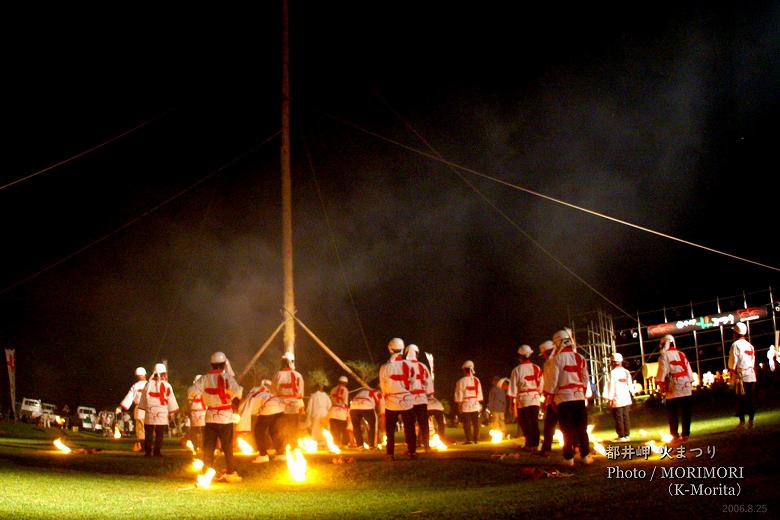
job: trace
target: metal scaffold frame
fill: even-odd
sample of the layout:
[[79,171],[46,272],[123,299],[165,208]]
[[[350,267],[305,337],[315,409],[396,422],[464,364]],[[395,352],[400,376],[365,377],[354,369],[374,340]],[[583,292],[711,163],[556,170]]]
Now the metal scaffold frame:
[[[612,316],[601,310],[577,316],[571,320],[572,329],[577,343],[577,350],[587,358],[591,382],[593,386],[594,404],[601,407],[602,403],[601,392],[609,375],[611,355],[616,351],[615,332]],[[580,341],[582,337],[586,338],[585,342]]]

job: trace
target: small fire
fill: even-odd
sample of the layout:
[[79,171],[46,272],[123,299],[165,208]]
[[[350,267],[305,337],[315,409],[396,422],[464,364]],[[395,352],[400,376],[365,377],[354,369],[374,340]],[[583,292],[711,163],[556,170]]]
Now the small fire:
[[341,450],[334,442],[332,434],[327,429],[323,429],[322,431],[326,441],[329,451],[335,454],[340,454]]
[[387,435],[383,435],[383,439],[382,443],[378,446],[378,449],[382,449],[386,447],[387,443]]
[[72,450],[62,442],[60,438],[57,438],[53,443],[56,448],[62,452],[66,454],[70,454]]
[[593,424],[589,424],[586,429],[588,434],[591,434],[595,427],[595,425]]
[[367,450],[371,448],[370,447],[365,441],[363,444],[363,448]]
[[557,442],[558,444],[563,445],[564,443],[564,438],[562,432],[558,429],[556,429],[554,434],[553,436],[553,440]]
[[192,451],[193,454],[197,453],[196,452],[193,442],[191,440],[187,440],[186,445],[187,448]]
[[503,432],[502,431],[493,429],[489,431],[489,434],[491,438],[491,443],[498,443],[502,442],[503,438]]
[[647,437],[648,433],[646,430],[642,429],[640,429],[639,432],[640,436],[643,437]]
[[308,453],[316,453],[318,450],[318,444],[313,438],[309,437],[299,438],[297,442],[300,449]]
[[654,440],[651,440],[647,442],[646,441],[645,445],[650,447],[651,451],[654,453],[658,454],[662,453],[663,449],[662,446],[657,445]]
[[443,451],[447,450],[447,447],[440,438],[438,434],[434,434],[429,442],[430,447],[438,451]]
[[670,434],[668,433],[662,433],[661,435],[661,439],[663,443],[668,444],[675,438]]
[[121,437],[121,433],[117,425],[116,427],[115,425],[113,437],[115,439],[120,439]]
[[307,464],[302,452],[299,448],[295,448],[295,450],[290,450],[290,445],[286,445],[286,456],[288,469],[293,480],[297,482],[303,482],[306,477]]
[[247,441],[240,437],[237,440],[237,444],[240,450],[243,455],[252,455],[255,451],[252,447]]
[[232,416],[232,421],[234,424],[238,424],[240,421],[241,417],[239,414],[235,413]]
[[205,474],[197,476],[197,487],[205,488],[209,488],[214,477],[217,472],[212,468],[208,468]]
[[604,446],[599,442],[594,442],[593,445],[594,451],[600,455],[605,456],[606,456],[606,450]]
[[204,466],[204,462],[202,460],[198,459],[194,459],[192,463],[192,467],[196,470],[198,471],[202,470]]

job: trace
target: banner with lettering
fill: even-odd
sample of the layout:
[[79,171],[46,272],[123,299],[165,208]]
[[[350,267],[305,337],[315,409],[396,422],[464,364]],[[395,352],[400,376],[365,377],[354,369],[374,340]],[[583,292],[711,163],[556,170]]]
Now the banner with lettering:
[[11,403],[11,408],[13,412],[14,419],[17,419],[16,405],[15,384],[15,349],[5,349],[6,360],[9,378],[10,395]]
[[736,323],[750,321],[767,317],[767,311],[766,307],[759,307],[757,308],[749,308],[736,310],[731,312],[680,320],[675,322],[652,325],[648,325],[647,330],[649,338],[659,337],[668,334],[675,334],[684,333],[696,330],[705,330],[722,326],[732,326]]

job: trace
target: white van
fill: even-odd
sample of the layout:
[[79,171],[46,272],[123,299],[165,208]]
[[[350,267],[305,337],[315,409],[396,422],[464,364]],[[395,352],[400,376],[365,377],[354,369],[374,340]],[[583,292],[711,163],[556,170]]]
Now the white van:
[[20,418],[24,421],[33,421],[42,415],[43,411],[40,399],[23,398],[19,411]]
[[96,416],[96,409],[91,407],[79,406],[77,409],[77,414],[79,422],[79,428],[86,430],[91,431],[95,430]]

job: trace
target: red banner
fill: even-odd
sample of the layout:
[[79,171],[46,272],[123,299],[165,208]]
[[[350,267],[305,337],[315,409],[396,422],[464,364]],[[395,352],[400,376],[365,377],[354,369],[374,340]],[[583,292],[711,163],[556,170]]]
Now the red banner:
[[647,326],[648,337],[651,338],[663,336],[669,334],[676,334],[688,332],[696,330],[705,330],[722,326],[732,326],[739,322],[750,321],[763,318],[767,316],[767,307],[755,307],[753,308],[740,309],[731,312],[677,321],[673,322]]

